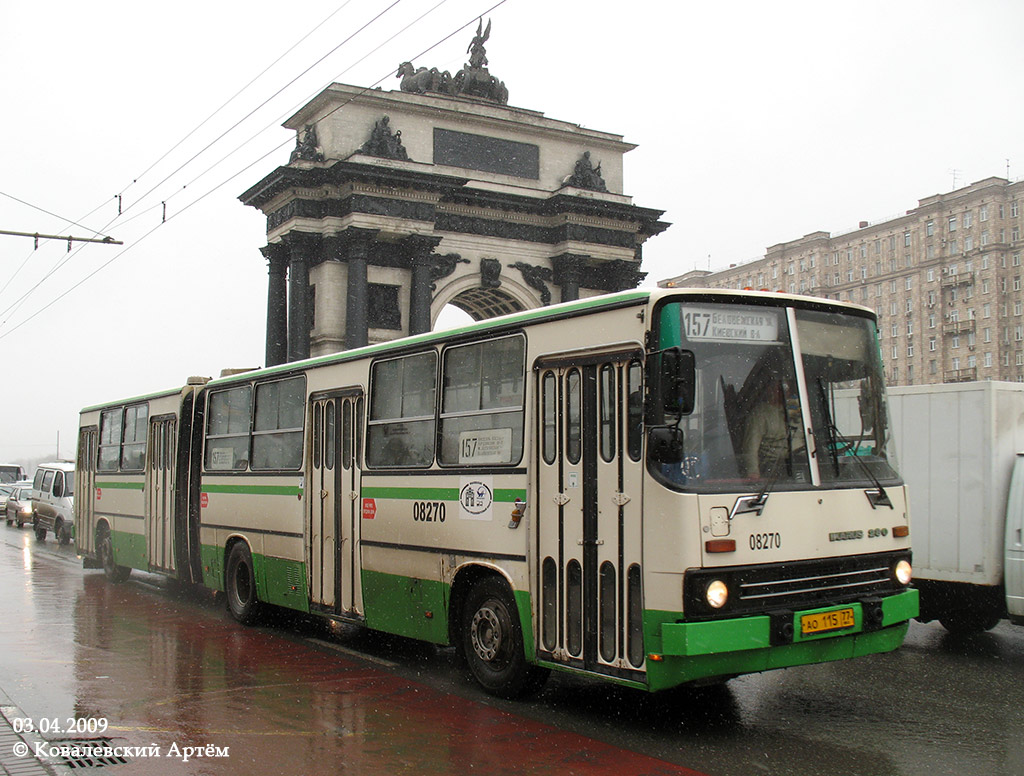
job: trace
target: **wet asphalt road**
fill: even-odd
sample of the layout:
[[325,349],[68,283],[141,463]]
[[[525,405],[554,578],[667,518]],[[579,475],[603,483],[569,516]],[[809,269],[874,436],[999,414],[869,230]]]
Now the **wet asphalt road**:
[[[904,648],[894,654],[739,678],[721,687],[651,695],[556,674],[536,700],[502,703],[480,693],[446,651],[355,629],[328,629],[299,617],[279,616],[257,629],[231,622],[218,599],[170,589],[158,576],[136,575],[121,587],[108,584],[100,572],[83,570],[71,547],[37,543],[31,531],[0,525],[0,689],[25,716],[35,720],[108,719],[107,737],[116,745],[159,747],[160,756],[136,756],[101,773],[426,774],[707,774],[711,776],[793,775],[911,776],[1024,774],[1024,629],[1005,624],[971,640],[951,637],[938,625],[914,623]],[[183,760],[176,752],[207,746],[227,754]],[[70,739],[70,735],[48,733],[42,739]]]

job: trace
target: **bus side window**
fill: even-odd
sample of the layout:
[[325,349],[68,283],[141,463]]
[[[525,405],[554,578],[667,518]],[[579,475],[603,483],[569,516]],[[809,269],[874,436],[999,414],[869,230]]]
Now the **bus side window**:
[[523,447],[525,340],[518,335],[470,345],[453,347],[445,349],[443,361],[443,389],[440,426],[441,433],[440,464],[452,465],[516,464],[521,459]]
[[424,353],[374,363],[371,369],[370,399],[367,447],[367,464],[372,467],[427,467],[432,463],[434,446],[437,353],[432,352]]
[[[284,380],[259,384],[256,388],[251,468],[262,470],[293,470],[300,467],[302,460],[302,448],[305,390],[304,380],[301,376]],[[328,421],[325,417],[325,427]]]
[[209,470],[245,470],[248,464],[249,454],[252,389],[250,385],[246,385],[212,393],[210,397],[207,424],[205,467]]
[[117,409],[104,411],[101,416],[99,448],[99,458],[97,465],[97,471],[117,471],[120,459],[121,430],[122,422],[122,407]]

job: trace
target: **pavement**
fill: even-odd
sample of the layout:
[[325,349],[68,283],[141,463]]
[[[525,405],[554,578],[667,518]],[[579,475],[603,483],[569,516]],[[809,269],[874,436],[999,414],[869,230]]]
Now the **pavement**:
[[[4,776],[63,774],[102,767],[115,776],[133,774],[354,774],[358,776],[456,776],[476,772],[494,776],[701,776],[696,771],[612,745],[467,697],[461,697],[401,675],[385,657],[361,654],[323,630],[318,638],[299,638],[289,629],[242,627],[209,597],[181,595],[143,578],[121,585],[108,584],[101,572],[85,571],[69,548],[37,547],[25,532],[9,529],[0,539],[0,720],[0,762]],[[68,725],[92,726],[92,730],[68,731]],[[31,720],[37,732],[25,732],[25,720]]]

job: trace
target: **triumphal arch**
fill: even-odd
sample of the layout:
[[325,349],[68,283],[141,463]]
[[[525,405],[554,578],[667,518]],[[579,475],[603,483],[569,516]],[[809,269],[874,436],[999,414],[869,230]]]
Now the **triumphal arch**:
[[289,163],[276,169],[239,197],[244,204],[258,208],[267,217],[267,245],[262,251],[268,263],[267,366],[330,353],[431,330],[440,310],[450,303],[479,319],[633,287],[641,281],[641,245],[666,228],[661,211],[638,207],[623,192],[623,155],[634,147],[618,135],[596,131],[509,104],[505,84],[489,73],[484,45],[491,28],[479,28],[469,48],[469,61],[455,75],[403,62],[398,71],[399,90],[386,90],[331,84],[284,124],[297,132]]

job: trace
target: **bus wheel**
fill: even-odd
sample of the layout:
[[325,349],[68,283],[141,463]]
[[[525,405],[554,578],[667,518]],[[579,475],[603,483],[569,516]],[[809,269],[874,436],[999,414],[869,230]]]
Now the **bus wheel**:
[[469,593],[464,610],[462,633],[463,650],[474,678],[490,694],[505,698],[518,698],[538,691],[546,679],[548,672],[527,663],[524,651],[522,629],[512,596],[505,582],[493,576],[476,584]]
[[257,596],[251,553],[245,542],[239,542],[232,546],[227,563],[226,592],[227,604],[230,614],[239,622],[246,625],[254,623],[257,619],[259,604]]
[[107,579],[113,583],[121,583],[127,580],[131,572],[131,567],[118,566],[115,562],[110,531],[101,529],[97,538],[97,553]]

